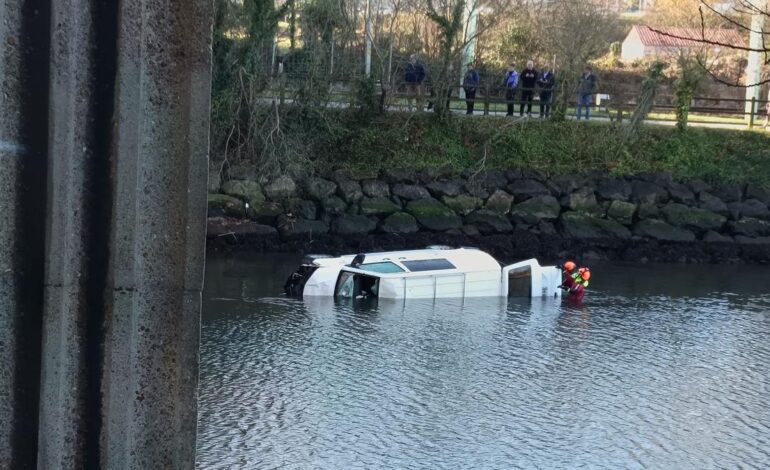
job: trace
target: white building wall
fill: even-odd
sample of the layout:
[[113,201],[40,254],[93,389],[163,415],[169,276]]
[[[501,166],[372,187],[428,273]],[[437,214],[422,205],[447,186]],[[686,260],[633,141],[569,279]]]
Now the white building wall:
[[645,54],[645,48],[639,39],[638,35],[632,32],[623,42],[621,46],[621,60],[626,61],[631,61],[644,58]]

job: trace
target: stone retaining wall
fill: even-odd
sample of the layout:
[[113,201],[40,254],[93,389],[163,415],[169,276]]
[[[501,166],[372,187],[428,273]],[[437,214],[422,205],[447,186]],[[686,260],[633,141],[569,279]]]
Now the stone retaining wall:
[[733,185],[712,186],[701,181],[677,182],[669,174],[648,174],[625,179],[600,175],[547,177],[532,171],[510,170],[451,177],[395,171],[357,177],[342,171],[297,182],[286,176],[269,182],[233,179],[222,184],[217,194],[209,194],[208,240],[210,249],[246,249],[264,251],[343,252],[382,250],[419,247],[429,244],[472,245],[486,249],[502,259],[536,256],[550,260],[570,256],[585,258],[691,262],[770,262],[770,191],[760,187]]

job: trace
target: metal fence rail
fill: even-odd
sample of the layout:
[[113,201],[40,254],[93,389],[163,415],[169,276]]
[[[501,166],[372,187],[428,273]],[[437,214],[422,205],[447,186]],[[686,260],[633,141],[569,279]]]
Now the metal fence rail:
[[[766,114],[767,100],[749,99],[751,100],[718,97],[696,96],[692,99],[693,105],[688,109],[691,122],[714,124],[745,125],[752,129]],[[629,117],[637,107],[637,96],[619,93],[609,93],[599,90],[593,96],[591,107],[592,116],[605,118],[614,121],[621,121]],[[506,113],[508,104],[514,105],[514,115],[518,115],[522,104],[529,104],[521,99],[521,88],[517,89],[513,100],[506,99],[505,90],[502,86],[486,86],[478,88],[474,102],[474,114],[497,115]],[[409,94],[404,84],[385,87],[386,97],[384,104],[386,110],[395,111],[413,110],[419,101],[424,109],[428,109],[430,104],[438,100],[428,82],[422,86],[420,95]],[[326,100],[329,107],[347,108],[356,103],[356,95],[353,82],[336,82],[331,85]],[[656,97],[648,117],[648,121],[676,122],[676,114],[675,95],[660,95]],[[291,83],[279,81],[262,93],[264,100],[277,100],[282,103],[291,101],[298,88]],[[462,86],[456,85],[450,87],[450,94],[446,97],[449,109],[455,112],[466,111],[466,101]],[[540,114],[539,89],[533,89],[532,114]],[[574,98],[568,101],[568,113],[574,113],[574,109],[577,105],[577,93]],[[732,103],[732,106],[718,106],[719,103]],[[379,83],[375,88],[379,94],[381,88]],[[704,105],[704,103],[716,103],[713,105]]]

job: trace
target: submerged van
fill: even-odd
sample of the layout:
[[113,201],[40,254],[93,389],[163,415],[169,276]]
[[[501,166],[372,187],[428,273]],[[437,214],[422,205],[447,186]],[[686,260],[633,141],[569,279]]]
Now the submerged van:
[[426,249],[350,255],[335,257],[316,255],[306,256],[298,270],[291,275],[284,286],[288,295],[307,297],[325,296],[343,298],[425,299],[479,297],[560,297],[561,272],[556,266],[541,266],[535,258],[502,267],[494,257],[476,248],[452,248],[439,246]]

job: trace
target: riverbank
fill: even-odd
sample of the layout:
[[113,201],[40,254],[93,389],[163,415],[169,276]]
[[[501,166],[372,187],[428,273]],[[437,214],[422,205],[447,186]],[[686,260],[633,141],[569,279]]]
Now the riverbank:
[[579,259],[715,263],[770,263],[770,191],[756,184],[728,183],[711,184],[700,180],[678,181],[669,173],[649,173],[623,177],[595,171],[584,175],[547,175],[531,169],[510,169],[451,175],[433,171],[407,171],[385,170],[377,173],[340,170],[299,180],[284,176],[265,183],[247,179],[232,179],[221,185],[219,194],[209,194],[208,249],[215,251],[351,252],[417,248],[431,244],[470,245],[485,249],[503,261],[535,256],[550,261],[570,257]]
[[[712,184],[730,183],[767,185],[770,180],[770,135],[765,132],[694,128],[681,132],[672,128],[644,124],[635,132],[629,132],[625,125],[595,121],[556,121],[491,116],[481,117],[454,116],[450,119],[440,120],[431,113],[388,113],[384,115],[368,116],[352,110],[327,110],[322,114],[302,114],[299,109],[287,108],[281,118],[281,128],[271,137],[270,146],[241,152],[226,162],[222,160],[223,143],[213,146],[211,179],[217,189],[221,179],[252,179],[265,183],[259,168],[300,179],[310,175],[328,175],[331,170],[344,169],[358,178],[378,178],[380,174],[395,169],[427,173],[439,178],[460,176],[464,173],[491,170],[505,171],[517,168],[537,171],[547,176],[595,172],[627,178],[642,173],[667,172],[679,180],[699,179]],[[234,141],[229,148],[237,147]]]

